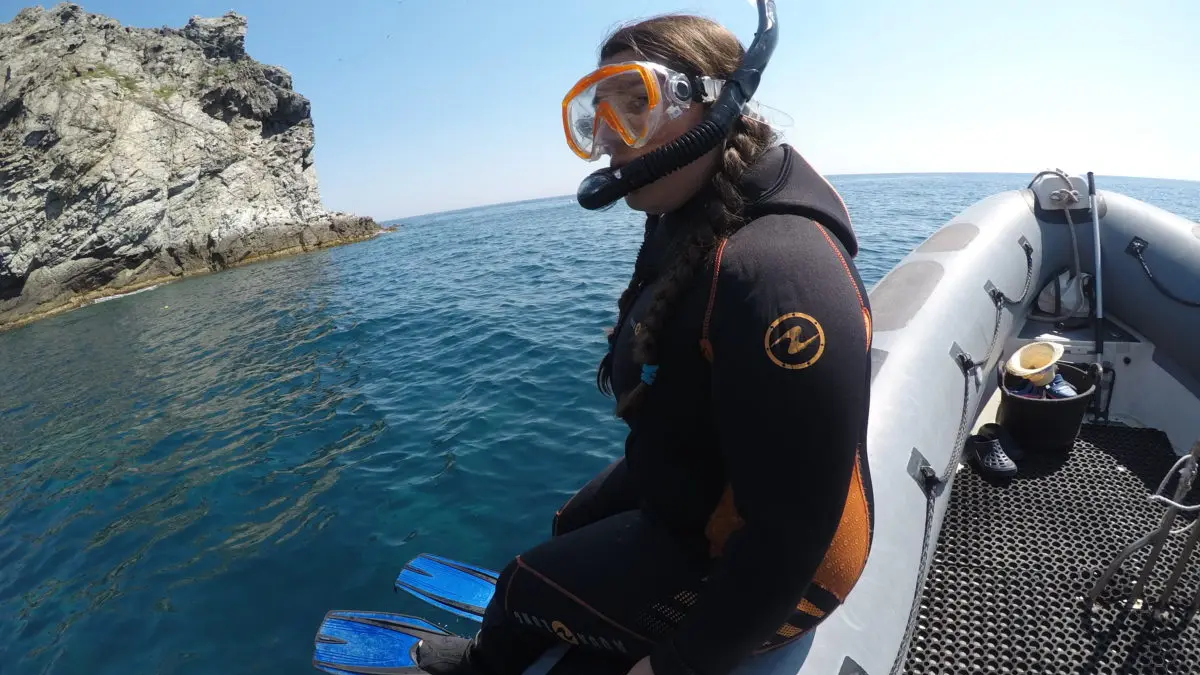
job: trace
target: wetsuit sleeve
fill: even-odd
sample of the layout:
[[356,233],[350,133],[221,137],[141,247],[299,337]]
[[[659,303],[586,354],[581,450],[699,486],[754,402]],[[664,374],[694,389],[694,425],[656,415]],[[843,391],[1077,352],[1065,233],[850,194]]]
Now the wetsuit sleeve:
[[788,621],[821,564],[838,527],[865,428],[869,402],[869,303],[848,257],[824,228],[799,217],[771,216],[772,220],[785,219],[786,228],[760,221],[735,235],[726,246],[710,328],[713,411],[731,492],[710,521],[709,536],[719,535],[719,520],[734,521],[718,558],[702,592],[672,637],[651,656],[656,675],[724,675]]

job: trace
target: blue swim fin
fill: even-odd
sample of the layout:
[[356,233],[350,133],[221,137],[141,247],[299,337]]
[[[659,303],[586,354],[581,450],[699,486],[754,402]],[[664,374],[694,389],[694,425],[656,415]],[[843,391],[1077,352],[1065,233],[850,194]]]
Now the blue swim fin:
[[452,635],[439,626],[415,617],[381,612],[334,610],[327,613],[322,622],[314,642],[313,666],[319,670],[337,675],[425,675],[416,665],[416,650],[420,640],[427,637]]
[[421,554],[408,563],[397,577],[394,587],[405,591],[435,606],[465,618],[481,622],[485,609],[493,596],[499,573],[484,568],[428,554]]

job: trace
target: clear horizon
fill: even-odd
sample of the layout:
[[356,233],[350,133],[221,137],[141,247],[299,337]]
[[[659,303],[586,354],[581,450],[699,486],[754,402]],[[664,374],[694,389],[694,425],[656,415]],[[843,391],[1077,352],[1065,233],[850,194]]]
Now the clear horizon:
[[[1134,6],[1118,1],[1045,3],[1017,0],[998,6],[951,4],[920,0],[902,5],[875,0],[823,4],[777,0],[781,38],[756,98],[793,118],[783,137],[826,176],[927,173],[1032,174],[1056,166],[1070,173],[1197,181],[1200,175],[1200,126],[1193,121],[1200,104],[1200,45],[1191,34],[1200,22],[1200,2],[1162,0]],[[248,18],[247,52],[256,60],[290,71],[297,91],[312,101],[317,176],[325,208],[371,216],[381,222],[483,205],[573,195],[580,179],[607,162],[578,161],[562,140],[560,101],[567,87],[593,67],[599,44],[615,25],[676,10],[710,16],[748,45],[757,23],[751,0],[611,0],[568,7],[545,0],[503,4],[478,0],[346,0],[333,12],[268,0],[230,4],[228,0],[96,0],[77,4],[133,27],[184,26],[190,16],[219,16],[232,9]],[[7,21],[30,2],[0,0],[0,20]]]
[[[842,177],[865,178],[884,176],[900,177],[905,176],[1010,176],[1020,179],[1031,180],[1038,171],[1060,167],[1044,167],[1036,171],[1027,172],[962,171],[946,172],[942,171],[878,172],[826,173],[825,177],[833,182]],[[378,220],[380,224],[392,224],[428,216],[438,216],[480,208],[497,207],[536,201],[575,198],[575,191],[561,193],[450,208],[411,214]],[[1104,190],[1104,182],[1109,179],[1163,182],[1174,182],[1194,184],[1200,194],[1200,179],[1191,179],[1145,176],[1133,176],[1114,174],[1095,174],[1098,192]],[[1071,172],[1067,173],[1086,176],[1086,172]]]

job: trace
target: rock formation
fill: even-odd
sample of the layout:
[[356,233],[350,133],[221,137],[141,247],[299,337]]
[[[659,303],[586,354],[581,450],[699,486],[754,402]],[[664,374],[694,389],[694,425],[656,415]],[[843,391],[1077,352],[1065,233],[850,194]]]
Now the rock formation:
[[380,229],[371,219],[327,211],[321,206],[313,160],[314,133],[308,100],[293,90],[290,75],[281,68],[255,62],[245,52],[246,19],[232,12],[220,18],[194,18],[181,30],[124,27],[108,17],[90,14],[73,4],[60,4],[49,10],[28,7],[0,29],[0,163],[0,328],[73,307],[97,296],[133,290],[174,277],[217,270],[259,258],[369,238]]

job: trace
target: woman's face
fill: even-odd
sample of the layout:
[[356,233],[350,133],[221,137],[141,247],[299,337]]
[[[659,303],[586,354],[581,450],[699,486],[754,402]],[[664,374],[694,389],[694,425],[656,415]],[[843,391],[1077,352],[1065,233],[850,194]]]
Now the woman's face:
[[[650,184],[629,193],[624,199],[630,208],[650,214],[660,214],[672,211],[680,207],[699,191],[715,170],[719,147],[697,160]],[[674,140],[702,121],[706,111],[702,105],[693,103],[682,115],[665,123],[643,147],[631,148],[619,140],[609,145],[612,149],[610,167],[617,168]],[[639,56],[631,50],[623,50],[600,62],[600,66],[621,62],[639,60]],[[601,133],[613,133],[602,123]]]

